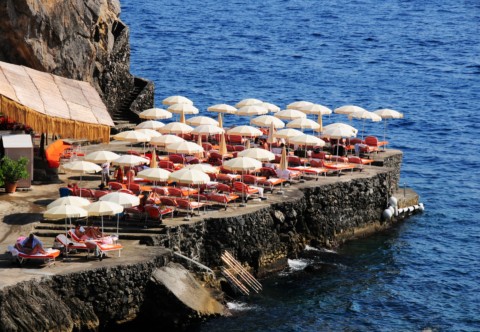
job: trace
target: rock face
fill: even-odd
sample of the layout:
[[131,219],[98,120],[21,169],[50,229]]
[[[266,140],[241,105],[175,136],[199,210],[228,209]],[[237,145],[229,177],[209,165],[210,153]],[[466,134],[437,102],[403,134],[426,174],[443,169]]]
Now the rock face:
[[[135,79],[130,72],[130,58],[129,29],[120,19],[120,4],[118,0],[5,0],[0,3],[0,60],[20,65],[24,65],[35,69],[70,78],[89,82],[97,89],[112,114],[128,105],[129,106],[150,82],[140,79]],[[142,109],[153,106],[153,94],[150,90],[147,98],[142,98],[138,106]]]

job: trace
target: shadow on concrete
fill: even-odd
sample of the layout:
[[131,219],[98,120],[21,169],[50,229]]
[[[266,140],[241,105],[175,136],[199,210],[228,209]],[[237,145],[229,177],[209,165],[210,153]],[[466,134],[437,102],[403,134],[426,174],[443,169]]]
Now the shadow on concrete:
[[4,223],[10,225],[26,225],[30,223],[37,222],[43,219],[43,217],[41,213],[13,213],[15,214],[6,215],[3,220]]

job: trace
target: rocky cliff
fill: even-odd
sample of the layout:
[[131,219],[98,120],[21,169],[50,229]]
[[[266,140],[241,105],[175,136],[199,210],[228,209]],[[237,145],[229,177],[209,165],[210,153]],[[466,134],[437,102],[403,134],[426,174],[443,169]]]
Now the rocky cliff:
[[118,0],[2,0],[0,6],[0,60],[29,67],[54,74],[91,83],[98,91],[112,114],[123,108],[124,112],[143,92],[149,96],[136,106],[142,109],[153,106],[153,94],[152,83],[134,77],[130,72],[130,56],[129,29],[120,19],[120,5]]

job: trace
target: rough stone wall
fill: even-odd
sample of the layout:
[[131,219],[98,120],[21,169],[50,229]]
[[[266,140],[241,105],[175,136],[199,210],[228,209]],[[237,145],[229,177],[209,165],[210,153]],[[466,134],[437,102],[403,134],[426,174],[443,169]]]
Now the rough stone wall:
[[288,198],[285,202],[274,204],[251,213],[238,216],[205,220],[192,225],[182,225],[171,229],[164,239],[163,244],[209,266],[222,266],[220,256],[224,250],[229,250],[241,261],[247,264],[260,274],[268,273],[284,266],[287,257],[294,257],[308,244],[330,248],[359,235],[355,232],[361,229],[364,234],[390,226],[389,222],[381,220],[382,211],[387,207],[387,200],[394,190],[386,184],[394,176],[398,169],[392,168],[368,178],[354,179],[329,185],[317,186],[302,189],[297,196]]
[[0,331],[97,331],[101,324],[126,321],[134,319],[140,312],[149,293],[145,291],[149,286],[150,278],[155,268],[166,265],[168,256],[161,256],[149,261],[135,264],[103,268],[64,275],[59,275],[20,283],[14,286],[5,288],[0,291]]
[[134,88],[134,78],[130,73],[130,56],[129,29],[120,19],[120,4],[118,0],[2,0],[0,6],[0,60],[11,63],[25,66],[69,78],[90,82],[97,89],[111,113],[118,109]]

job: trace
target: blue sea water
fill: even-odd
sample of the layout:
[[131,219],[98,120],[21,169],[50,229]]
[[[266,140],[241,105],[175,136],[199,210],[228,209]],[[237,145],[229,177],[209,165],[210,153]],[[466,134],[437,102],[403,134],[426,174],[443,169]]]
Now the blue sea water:
[[[389,121],[387,135],[391,147],[405,151],[400,184],[416,189],[427,211],[410,219],[392,231],[349,243],[337,250],[335,262],[328,262],[325,268],[315,272],[294,271],[263,280],[264,292],[244,299],[230,317],[212,320],[198,328],[202,331],[480,331],[480,161],[479,141],[480,133],[480,1],[387,0],[302,1],[298,0],[170,1],[143,1],[121,0],[123,21],[130,26],[132,54],[131,65],[134,74],[154,81],[156,86],[156,106],[161,108],[161,99],[171,95],[186,95],[205,115],[207,106],[219,103],[234,104],[244,98],[257,98],[285,107],[289,102],[307,100],[334,108],[347,104],[355,104],[370,110],[389,107],[404,112],[405,119]],[[383,123],[366,123],[366,132],[383,137]],[[226,124],[247,123],[249,119],[226,116]],[[342,116],[333,115],[323,123],[349,121]]]

